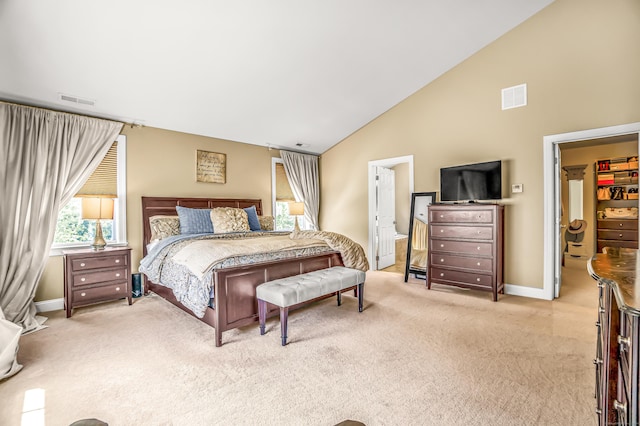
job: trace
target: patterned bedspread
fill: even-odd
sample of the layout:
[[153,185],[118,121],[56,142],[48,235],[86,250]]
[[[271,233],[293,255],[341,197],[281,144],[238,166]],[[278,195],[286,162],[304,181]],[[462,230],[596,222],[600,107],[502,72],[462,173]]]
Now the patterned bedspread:
[[361,247],[346,237],[333,233],[306,231],[295,234],[285,231],[272,231],[268,232],[247,232],[224,234],[198,234],[190,236],[181,235],[167,238],[151,249],[148,255],[141,260],[139,271],[143,273],[153,282],[171,288],[178,301],[191,310],[198,318],[202,317],[213,298],[213,274],[216,269],[318,254],[336,250],[340,251],[346,266],[355,267],[366,271],[368,264]]

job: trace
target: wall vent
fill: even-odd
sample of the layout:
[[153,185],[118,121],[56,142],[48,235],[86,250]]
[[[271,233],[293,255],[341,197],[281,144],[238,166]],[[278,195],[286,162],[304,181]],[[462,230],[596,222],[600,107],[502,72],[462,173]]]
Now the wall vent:
[[503,89],[502,90],[502,110],[505,110],[525,106],[527,105],[527,86],[528,85],[524,84],[519,85]]
[[88,106],[92,107],[95,106],[95,101],[93,100],[82,98],[76,96],[65,94],[59,93],[59,100],[66,102],[77,104],[77,105]]

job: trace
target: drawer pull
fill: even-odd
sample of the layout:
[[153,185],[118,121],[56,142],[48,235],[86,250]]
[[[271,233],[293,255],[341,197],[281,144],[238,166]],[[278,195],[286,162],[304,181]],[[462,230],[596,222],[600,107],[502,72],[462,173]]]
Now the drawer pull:
[[599,358],[597,358],[593,360],[593,364],[595,365],[602,364],[603,362],[603,360]]
[[85,263],[81,263],[80,266],[83,267],[85,266]]
[[440,277],[444,277],[444,273],[440,273]]
[[83,292],[80,294],[82,297],[86,296],[86,294],[87,293]]
[[120,259],[116,259],[115,262],[116,263],[120,263]]
[[622,227],[623,227],[623,223],[619,223],[619,226]]
[[115,291],[116,289],[116,291],[120,291],[120,287],[116,287]]
[[479,282],[480,282],[481,279],[480,278],[476,278],[476,281]]
[[597,321],[595,324],[595,326],[599,328],[600,326],[601,328],[601,324],[600,321]]
[[443,248],[444,248],[444,244],[440,244],[440,247]]
[[613,403],[614,409],[621,411],[626,413],[627,406],[626,403],[622,403],[620,402],[616,399]]
[[83,277],[81,278],[80,279],[81,282],[85,282],[87,280]]
[[443,233],[444,233],[444,229],[441,229],[440,232]]
[[443,257],[442,259],[441,257],[440,262],[443,263],[444,261]]
[[477,250],[481,250],[481,247],[479,246],[478,245]]
[[477,266],[480,266],[481,264],[481,262],[477,262]]
[[115,277],[116,275],[116,277],[120,277],[120,273],[116,273]]
[[480,229],[479,231],[478,229],[477,234],[480,235],[481,233]]
[[599,307],[598,309],[599,313],[605,313],[605,309],[603,307]]
[[630,347],[631,343],[631,341],[630,337],[624,337],[620,335],[619,334],[617,340],[619,344],[624,345],[628,347]]
[[623,234],[619,234],[619,237],[622,238],[623,236]]
[[444,215],[442,214],[441,213],[440,218],[444,218]]

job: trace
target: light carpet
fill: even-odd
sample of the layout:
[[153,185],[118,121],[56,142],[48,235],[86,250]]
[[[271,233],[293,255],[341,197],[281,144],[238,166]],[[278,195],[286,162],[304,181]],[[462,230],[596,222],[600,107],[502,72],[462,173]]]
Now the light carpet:
[[281,347],[278,317],[267,321],[267,335],[259,336],[258,324],[223,333],[223,347],[215,348],[213,330],[153,294],[136,300],[132,307],[121,301],[77,309],[69,320],[60,312],[48,313],[48,329],[22,337],[18,358],[25,368],[17,375],[0,383],[0,425],[38,424],[67,425],[82,418],[96,418],[115,425],[334,425],[348,418],[373,425],[595,425],[594,372],[592,361],[595,353],[597,293],[596,286],[583,269],[577,284],[563,287],[562,297],[552,302],[505,295],[493,303],[489,293],[437,286],[427,291],[423,282],[412,278],[405,284],[401,274],[368,271],[365,287],[365,311],[358,314],[356,298],[345,295],[341,308],[331,298],[289,314],[289,345]]

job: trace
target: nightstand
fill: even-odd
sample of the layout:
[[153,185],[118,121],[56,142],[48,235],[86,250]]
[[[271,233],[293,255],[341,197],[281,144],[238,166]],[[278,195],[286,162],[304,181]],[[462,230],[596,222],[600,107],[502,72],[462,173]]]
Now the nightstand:
[[130,306],[132,304],[131,279],[131,247],[108,247],[103,250],[84,249],[64,251],[64,302],[67,318],[71,317],[73,308],[102,302],[127,298]]

